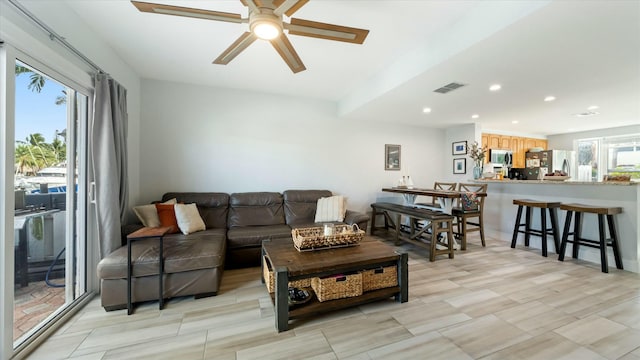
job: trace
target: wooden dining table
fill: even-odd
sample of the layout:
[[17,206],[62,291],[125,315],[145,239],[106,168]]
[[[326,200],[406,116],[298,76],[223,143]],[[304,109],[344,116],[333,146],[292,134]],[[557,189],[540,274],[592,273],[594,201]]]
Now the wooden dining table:
[[[434,208],[448,214],[452,214],[453,205],[453,201],[461,197],[464,192],[456,191],[433,189],[411,188],[398,188],[395,187],[391,188],[382,188],[383,192],[399,193],[399,194],[403,195],[404,200],[407,205],[415,205],[415,199],[419,196],[427,196],[434,197],[438,202],[441,208]],[[486,197],[487,193],[476,193],[476,196],[481,197]],[[433,208],[427,205],[419,205],[420,207]]]
[[[406,205],[410,205],[420,207],[437,210],[452,215],[453,204],[454,200],[460,198],[464,192],[460,191],[456,191],[433,189],[411,188],[398,188],[394,187],[392,188],[382,188],[382,192],[388,192],[401,194],[403,197]],[[417,205],[415,202],[417,196],[429,196],[435,198],[440,206],[440,208],[433,207],[426,204]],[[475,193],[477,197],[485,197],[488,195],[482,191],[478,193]],[[453,240],[456,251],[460,248],[455,238]]]

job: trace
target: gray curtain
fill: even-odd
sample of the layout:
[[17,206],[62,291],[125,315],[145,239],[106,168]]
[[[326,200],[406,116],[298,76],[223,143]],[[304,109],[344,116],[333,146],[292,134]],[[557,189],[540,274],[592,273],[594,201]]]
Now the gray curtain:
[[121,246],[121,225],[124,221],[128,204],[127,159],[126,133],[128,118],[127,114],[126,89],[106,74],[99,73],[95,78],[94,114],[90,128],[90,150],[93,166],[93,179],[95,183],[95,195],[100,252],[101,259]]

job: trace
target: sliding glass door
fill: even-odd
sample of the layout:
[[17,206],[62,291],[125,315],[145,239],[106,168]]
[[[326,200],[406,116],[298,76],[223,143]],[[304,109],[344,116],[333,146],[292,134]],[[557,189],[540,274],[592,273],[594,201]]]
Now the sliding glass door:
[[4,51],[5,78],[3,91],[9,92],[6,105],[3,109],[3,159],[4,174],[2,192],[4,217],[0,218],[4,232],[2,258],[2,298],[0,302],[5,326],[2,341],[4,350],[0,357],[7,356],[6,345],[10,338],[14,350],[25,346],[36,336],[42,333],[71,306],[87,293],[87,192],[88,186],[87,133],[90,104],[88,90],[23,54]]

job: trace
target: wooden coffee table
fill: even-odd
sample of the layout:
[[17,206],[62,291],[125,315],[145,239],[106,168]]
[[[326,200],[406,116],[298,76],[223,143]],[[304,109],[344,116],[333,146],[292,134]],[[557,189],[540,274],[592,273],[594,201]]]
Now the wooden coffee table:
[[[266,266],[265,257],[272,266],[275,279],[275,292],[271,295],[275,308],[275,325],[278,332],[288,330],[288,320],[362,304],[391,297],[400,302],[408,302],[408,253],[398,253],[391,247],[379,241],[366,237],[358,246],[305,252],[299,252],[294,247],[293,242],[278,242],[264,241],[262,247],[262,267]],[[332,275],[389,266],[397,266],[398,286],[365,292],[360,296],[319,302],[316,298],[302,305],[289,307],[288,282],[295,280]]]

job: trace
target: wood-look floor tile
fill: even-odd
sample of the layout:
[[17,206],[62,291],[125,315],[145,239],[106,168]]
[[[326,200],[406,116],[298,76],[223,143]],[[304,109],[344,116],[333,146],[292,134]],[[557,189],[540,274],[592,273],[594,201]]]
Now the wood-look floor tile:
[[600,355],[590,350],[564,338],[559,336],[555,336],[551,333],[545,333],[545,334],[526,340],[491,354],[481,359],[486,360],[519,359],[537,360],[560,359],[599,359],[605,359]]
[[445,360],[454,359],[473,359],[448,339],[434,331],[400,341],[371,350],[368,353],[371,359],[388,359],[401,360],[405,359],[410,360],[419,359],[427,357],[434,360],[441,359]]
[[532,335],[535,336],[548,332],[577,320],[577,318],[538,301],[533,301],[527,303],[512,307],[495,313],[496,316],[514,325]]
[[294,360],[299,359],[301,360],[315,357],[326,356],[333,353],[332,349],[320,330],[304,334],[299,336],[289,337],[276,341],[270,343],[244,349],[237,351],[237,360],[264,359],[279,359]]
[[391,317],[386,317],[377,319],[372,316],[362,319],[356,319],[340,326],[328,327],[322,330],[333,350],[339,358],[352,356],[382,346],[412,337],[412,334],[403,326]]
[[609,336],[628,330],[626,326],[596,315],[593,315],[586,318],[582,319],[576,321],[554,330],[554,331],[570,340],[582,345],[589,345]]
[[473,291],[467,294],[462,295],[447,299],[445,301],[453,306],[457,308],[465,308],[472,305],[485,302],[489,300],[494,299],[500,297],[500,295],[490,290],[486,289],[480,289],[482,290]]
[[187,332],[203,330],[228,326],[235,324],[244,322],[255,321],[261,318],[260,302],[256,299],[227,305],[228,306],[206,308],[193,311],[185,311],[183,320],[179,330],[182,335]]
[[640,301],[636,301],[640,298],[636,298],[636,299],[624,302],[620,304],[610,307],[599,312],[598,315],[599,315],[608,319],[635,329],[640,329]]
[[590,349],[609,359],[615,359],[633,351],[639,347],[640,347],[640,330],[631,329],[631,330],[613,334],[592,343],[588,346]]
[[90,353],[92,354],[83,355],[75,357],[70,357],[67,359],[72,360],[101,360],[106,352],[107,351],[102,351],[104,352]]
[[295,332],[291,331],[283,332],[279,333],[275,330],[273,318],[269,319],[265,318],[249,322],[244,322],[233,325],[213,328],[207,331],[205,354],[208,358],[216,354],[233,352],[232,353],[242,350],[296,336]]
[[163,359],[170,360],[174,359],[189,360],[196,360],[203,359],[205,347],[206,331],[200,331],[202,332],[192,333],[153,340],[109,350],[105,353],[103,360],[148,360]]
[[494,315],[488,315],[477,319],[473,319],[464,323],[450,327],[439,332],[448,338],[465,352],[474,358],[478,358],[492,353],[531,338],[531,336],[514,326],[500,319]]
[[57,334],[51,337],[48,340],[29,355],[29,359],[37,360],[62,359],[72,356],[74,351],[87,337],[90,333]]
[[102,327],[96,329],[90,333],[74,352],[74,356],[112,349],[142,343],[160,338],[166,338],[176,336],[180,327],[182,318],[182,314],[171,314],[149,319],[142,319],[138,321]]

